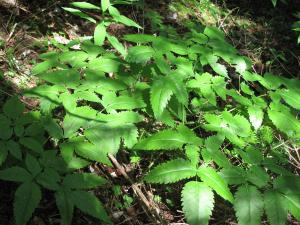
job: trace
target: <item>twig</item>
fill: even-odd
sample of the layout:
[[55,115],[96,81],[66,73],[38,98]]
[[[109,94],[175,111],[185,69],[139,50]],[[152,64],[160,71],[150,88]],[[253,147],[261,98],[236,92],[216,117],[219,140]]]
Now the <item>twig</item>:
[[125,170],[123,166],[121,166],[115,157],[111,154],[108,155],[114,165],[120,172],[123,176],[123,177],[129,181],[134,192],[146,209],[147,211],[151,213],[150,215],[155,219],[157,224],[163,225],[167,225],[167,223],[163,220],[158,211],[158,207],[152,202],[149,201],[138,186],[138,184],[134,183],[130,177],[128,175]]

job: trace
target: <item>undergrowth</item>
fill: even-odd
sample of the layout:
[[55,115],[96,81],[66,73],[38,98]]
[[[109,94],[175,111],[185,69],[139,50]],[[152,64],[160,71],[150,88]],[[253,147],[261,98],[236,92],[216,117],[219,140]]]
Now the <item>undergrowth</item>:
[[[260,75],[253,72],[251,60],[241,55],[225,38],[223,33],[215,27],[192,27],[184,34],[175,33],[156,36],[142,33],[130,34],[118,38],[107,32],[111,24],[120,23],[142,31],[142,27],[132,20],[120,14],[115,5],[108,0],[102,0],[100,6],[85,2],[75,2],[64,10],[96,24],[93,36],[82,38],[64,45],[57,43],[55,51],[39,55],[43,62],[36,65],[32,71],[41,81],[38,86],[23,92],[25,96],[39,99],[40,108],[29,112],[16,96],[10,99],[2,106],[1,120],[0,179],[19,183],[14,200],[14,216],[17,225],[27,224],[42,198],[45,189],[53,194],[63,225],[72,224],[73,211],[75,207],[107,224],[113,223],[98,198],[88,191],[94,188],[106,188],[111,184],[103,177],[82,171],[94,161],[112,166],[107,154],[115,155],[123,148],[142,158],[145,150],[155,155],[168,151],[172,159],[157,165],[144,176],[144,182],[165,185],[183,180],[185,184],[181,192],[182,206],[186,220],[191,225],[208,224],[218,195],[231,205],[240,225],[259,225],[265,214],[271,225],[285,224],[289,213],[300,221],[300,181],[289,165],[288,153],[282,144],[298,147],[300,142],[300,123],[297,118],[300,108],[299,80],[280,77],[270,73]],[[91,9],[96,13],[102,11],[101,22],[84,12]]]

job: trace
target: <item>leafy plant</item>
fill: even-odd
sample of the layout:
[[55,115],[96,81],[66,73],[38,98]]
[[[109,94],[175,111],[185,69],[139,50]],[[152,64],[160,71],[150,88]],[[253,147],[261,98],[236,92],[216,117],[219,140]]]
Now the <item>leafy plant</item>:
[[[14,212],[17,225],[26,224],[42,198],[41,187],[53,192],[64,225],[71,224],[74,206],[107,224],[112,224],[101,202],[92,194],[84,190],[106,185],[106,179],[92,174],[77,172],[95,161],[111,166],[108,154],[116,155],[120,149],[128,149],[143,159],[143,151],[162,152],[172,158],[155,166],[144,178],[146,183],[166,184],[178,182],[185,182],[181,193],[183,210],[187,221],[191,225],[208,224],[218,195],[233,205],[239,224],[251,225],[260,224],[264,211],[271,225],[285,223],[288,212],[300,221],[299,178],[288,169],[288,159],[281,147],[281,142],[274,137],[279,136],[293,144],[299,145],[300,123],[298,119],[300,96],[298,80],[285,78],[268,73],[262,76],[251,71],[251,60],[238,54],[237,50],[227,42],[223,33],[213,26],[200,29],[191,28],[187,33],[171,35],[129,34],[119,38],[110,33],[108,27],[113,23],[122,23],[137,29],[142,29],[136,22],[120,14],[112,1],[102,0],[100,6],[85,2],[72,2],[73,8],[63,8],[69,12],[97,25],[92,37],[73,41],[53,51],[39,55],[42,60],[31,71],[41,80],[41,85],[23,92],[28,97],[39,98],[40,111],[24,112],[25,108],[15,97],[5,103],[1,116],[1,141],[0,162],[4,168],[0,172],[0,179],[22,183],[16,191]],[[100,23],[84,11],[91,10],[102,14]],[[15,158],[15,162],[6,165],[7,157]],[[74,50],[73,45],[80,45]]]

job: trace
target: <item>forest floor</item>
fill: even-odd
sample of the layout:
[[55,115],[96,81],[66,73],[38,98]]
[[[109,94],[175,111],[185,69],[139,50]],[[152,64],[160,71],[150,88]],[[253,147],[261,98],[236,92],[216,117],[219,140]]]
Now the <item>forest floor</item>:
[[[206,3],[201,4],[194,0],[154,1],[146,0],[143,5],[120,7],[123,13],[145,27],[145,33],[155,33],[172,32],[171,27],[183,32],[192,23],[200,26],[205,25],[217,26],[226,33],[226,37],[242,54],[251,58],[254,63],[254,70],[261,75],[267,72],[288,77],[300,78],[300,48],[297,44],[297,36],[291,28],[296,19],[293,14],[300,10],[300,2],[296,0],[293,7],[280,3],[275,9],[269,0],[228,0],[224,1],[214,0],[214,4]],[[4,102],[8,97],[25,89],[35,86],[37,81],[31,74],[31,68],[38,60],[38,54],[51,50],[56,43],[64,43],[84,35],[92,35],[94,26],[65,12],[61,7],[68,6],[69,0],[43,0],[37,1],[29,0],[24,3],[19,15],[12,14],[4,8],[0,8],[0,105]],[[150,220],[133,195],[129,182],[120,175],[120,171],[111,169],[96,164],[91,170],[96,170],[108,178],[112,173],[117,175],[112,181],[119,186],[114,190],[99,194],[99,198],[105,199],[107,209],[118,225],[128,225],[151,224]],[[165,220],[177,225],[184,224],[184,217],[180,205],[180,199],[178,195],[181,184],[169,185],[167,190],[160,189],[156,186],[147,186],[147,192],[157,202],[160,211]],[[53,199],[46,197],[31,222],[32,225],[53,225],[60,224],[59,216]],[[13,224],[11,208],[15,185],[4,185],[0,183],[1,187],[0,198],[0,225]],[[225,202],[216,206],[212,217],[211,224],[237,224],[235,217],[228,208]],[[143,170],[143,164],[136,164],[126,163],[127,156],[125,151],[119,158],[123,158],[130,176],[136,178],[140,176],[139,171]],[[74,219],[74,225],[99,224],[93,219],[78,212]],[[130,32],[122,27],[116,27],[111,30],[116,34],[122,34]],[[39,103],[23,98],[29,108],[34,108]],[[300,224],[290,218],[289,224]]]

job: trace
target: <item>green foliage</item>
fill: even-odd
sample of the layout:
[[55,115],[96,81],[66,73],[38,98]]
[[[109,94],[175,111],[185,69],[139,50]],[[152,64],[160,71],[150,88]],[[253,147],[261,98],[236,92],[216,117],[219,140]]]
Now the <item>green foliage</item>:
[[[17,225],[27,224],[42,198],[43,188],[53,194],[63,225],[72,224],[74,207],[106,224],[112,223],[99,199],[85,190],[111,185],[105,179],[93,174],[78,172],[96,161],[111,166],[108,154],[116,155],[120,149],[132,150],[143,160],[144,151],[169,156],[159,158],[160,162],[144,176],[147,183],[167,184],[181,181],[185,184],[181,192],[183,210],[188,224],[208,224],[215,203],[214,193],[227,200],[227,204],[233,204],[239,224],[251,225],[260,224],[264,211],[271,225],[285,223],[288,212],[300,221],[299,178],[285,168],[289,159],[280,147],[283,140],[297,146],[300,138],[299,105],[299,81],[280,77],[270,74],[261,75],[251,72],[251,60],[240,55],[237,50],[225,40],[224,34],[215,27],[207,27],[201,30],[191,29],[184,34],[166,35],[130,34],[120,38],[110,35],[107,29],[111,23],[121,23],[141,30],[137,23],[121,14],[115,6],[121,1],[102,0],[99,6],[84,2],[72,2],[73,8],[63,8],[70,13],[96,24],[92,38],[79,40],[77,50],[68,45],[49,53],[40,55],[42,60],[31,71],[40,79],[42,84],[23,93],[28,97],[37,98],[41,104],[39,110],[28,112],[17,97],[10,98],[3,106],[0,115],[0,179],[20,183],[15,195],[14,214]],[[101,21],[91,17],[85,10],[102,13]],[[131,42],[126,48],[123,41]]]

